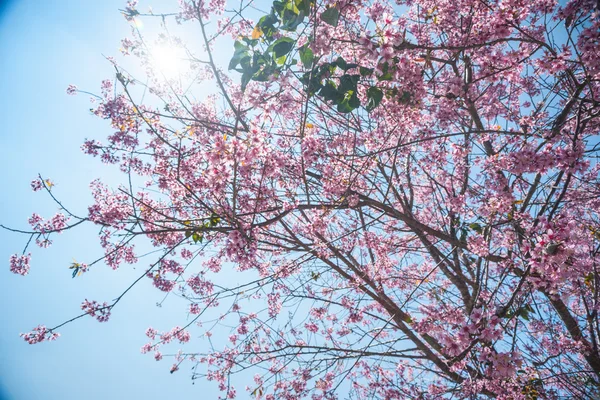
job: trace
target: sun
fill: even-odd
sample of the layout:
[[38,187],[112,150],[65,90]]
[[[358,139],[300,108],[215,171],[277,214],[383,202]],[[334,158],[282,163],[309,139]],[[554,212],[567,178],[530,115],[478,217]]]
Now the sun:
[[164,43],[151,48],[150,57],[151,62],[158,75],[162,74],[167,79],[172,79],[180,77],[180,75],[186,72],[189,68],[189,61],[186,52],[182,47],[171,45]]

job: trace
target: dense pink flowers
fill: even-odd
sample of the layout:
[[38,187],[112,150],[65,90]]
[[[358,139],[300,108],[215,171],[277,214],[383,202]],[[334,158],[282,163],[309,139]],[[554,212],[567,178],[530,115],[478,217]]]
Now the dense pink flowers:
[[150,338],[150,339],[154,339],[158,333],[154,328],[150,327],[146,330],[146,336]]
[[[106,136],[86,139],[81,150],[122,172],[123,185],[111,188],[97,179],[90,186],[93,201],[82,218],[49,193],[61,210],[48,220],[35,213],[29,219],[31,242],[46,248],[55,234],[87,221],[97,229],[103,252],[97,260],[116,270],[144,260],[139,280],[165,293],[158,296],[183,306],[180,325],[166,331],[148,328],[142,352],[173,361],[171,373],[191,363],[193,377],[214,381],[224,399],[237,397],[236,373],[252,369],[259,375],[245,384],[248,395],[263,399],[468,399],[486,396],[504,399],[599,397],[600,364],[600,280],[597,267],[600,255],[600,173],[598,135],[600,131],[599,16],[594,0],[413,1],[278,1],[269,16],[224,13],[224,0],[181,1],[174,20],[199,27],[200,44],[166,33],[151,41],[139,28],[121,42],[121,53],[140,62],[146,77],[133,77],[112,58],[117,76],[102,81],[91,112],[106,122]],[[165,76],[151,55],[153,44],[167,41],[186,50],[190,71],[174,79]],[[81,309],[101,321],[107,320],[114,305],[85,300]],[[224,35],[236,41],[230,66],[214,57]],[[137,27],[144,16],[136,1],[129,1],[122,12]],[[25,276],[29,269],[29,254],[10,258],[11,271]],[[33,180],[32,190],[53,189],[51,180]],[[30,340],[50,335],[40,326]]]
[[200,275],[195,275],[197,276],[190,277],[187,281],[188,286],[191,288],[196,295],[203,297],[207,296],[213,293],[214,289],[213,283],[202,278]]
[[16,274],[23,275],[23,276],[27,275],[30,269],[30,265],[29,264],[31,256],[31,252],[26,255],[22,255],[20,256],[16,254],[10,256],[10,271]]
[[86,298],[81,305],[81,309],[86,313],[91,316],[95,318],[100,322],[107,322],[111,314],[112,305],[111,307],[106,301],[102,305],[96,301],[88,301]]
[[42,217],[34,213],[29,219],[28,221],[34,231],[41,233],[50,233],[54,232],[59,233],[66,228],[69,219],[63,213],[58,213],[49,220],[45,221]]
[[30,332],[28,333],[21,333],[20,335],[24,340],[30,344],[34,344],[39,343],[45,341],[54,341],[61,335],[48,329],[43,325],[39,325]]
[[282,308],[282,306],[280,298],[281,297],[279,293],[270,293],[267,295],[268,297],[269,317],[276,317],[280,312]]
[[39,178],[35,178],[31,183],[31,187],[34,192],[40,191],[44,186],[44,185],[41,179]]
[[200,314],[201,310],[200,304],[194,303],[189,306],[189,310],[190,314],[191,314],[195,315]]

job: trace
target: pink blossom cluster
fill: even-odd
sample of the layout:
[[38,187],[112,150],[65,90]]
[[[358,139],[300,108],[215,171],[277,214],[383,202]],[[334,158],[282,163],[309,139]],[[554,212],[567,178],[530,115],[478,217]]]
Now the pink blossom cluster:
[[27,275],[30,269],[30,264],[31,252],[26,255],[21,255],[15,254],[11,255],[9,260],[10,266],[10,271],[16,274],[24,276]]
[[48,329],[43,325],[39,325],[30,332],[28,333],[21,333],[20,335],[26,342],[30,344],[34,344],[39,343],[45,341],[53,341],[57,339],[60,335],[60,334]]
[[479,360],[489,363],[487,373],[490,378],[497,378],[502,379],[512,377],[521,366],[523,362],[521,355],[517,352],[493,352],[488,348],[484,348],[479,356]]
[[251,238],[246,235],[248,234],[238,230],[233,230],[229,235],[226,249],[228,257],[239,264],[240,270],[244,270],[252,267],[256,250],[256,244],[252,242]]
[[100,322],[104,322],[108,321],[109,317],[110,317],[111,313],[112,306],[105,302],[101,304],[96,301],[88,301],[86,298],[81,305],[81,309],[87,314],[91,316],[96,318]]
[[34,192],[40,191],[40,190],[44,188],[44,184],[41,178],[37,178],[31,181],[31,187]]
[[[153,279],[153,283],[155,287],[162,291],[166,292],[170,292],[175,287],[177,278],[182,275],[185,270],[183,266],[174,260],[164,259],[159,262],[159,268],[153,272],[151,271],[147,273],[148,277]],[[173,278],[169,278],[168,276],[173,276]]]
[[[225,0],[181,0],[175,22],[198,26],[203,52],[177,38],[171,39],[189,52],[190,74],[173,80],[159,76],[146,49],[147,35],[139,28],[121,42],[123,54],[140,61],[148,76],[143,86],[111,58],[118,76],[102,81],[92,112],[110,126],[105,138],[86,138],[83,151],[115,166],[129,184],[113,189],[97,180],[90,185],[93,198],[86,219],[98,227],[104,263],[114,269],[137,261],[136,249],[153,246],[146,283],[182,297],[188,321],[164,333],[148,327],[142,352],[153,354],[156,360],[172,357],[171,373],[190,362],[194,376],[214,381],[225,398],[240,396],[235,374],[250,368],[260,373],[245,386],[250,396],[262,399],[420,399],[492,397],[502,399],[597,397],[600,368],[599,290],[600,192],[599,176],[600,88],[599,16],[595,0],[412,1],[279,1],[270,15],[252,21],[245,12],[224,14]],[[47,221],[35,213],[29,220],[38,246],[49,246],[48,234],[70,228],[69,212],[59,203],[60,213]],[[214,56],[223,34],[236,40],[235,56],[244,60],[229,72]],[[85,301],[81,309],[99,320],[107,320],[114,305]],[[31,259],[26,250],[10,259],[10,271],[25,276]],[[164,347],[187,343],[194,337],[211,343],[168,355]],[[141,15],[136,1],[129,1],[122,13],[138,26]],[[52,333],[39,326],[26,340],[42,341]],[[32,190],[51,189],[49,180],[33,180]],[[287,54],[263,63],[275,50],[290,48]],[[204,96],[195,96],[194,88],[216,88]],[[297,18],[284,24],[283,17],[297,13]]]
[[66,93],[69,95],[74,95],[76,94],[78,90],[76,86],[72,84],[69,84],[66,90]]
[[67,223],[70,219],[63,214],[59,212],[49,220],[45,221],[42,217],[35,213],[27,220],[35,232],[38,232],[43,234],[54,233],[60,233],[67,227]]
[[198,274],[189,278],[187,281],[188,286],[190,287],[195,294],[204,297],[209,296],[213,293],[214,289],[213,283],[205,279],[205,278]]
[[95,202],[92,206],[88,207],[88,211],[90,220],[96,223],[104,225],[111,225],[122,226],[122,221],[133,213],[130,202],[127,195],[119,192],[115,193],[111,193],[108,188],[96,180],[91,183],[91,186]]
[[267,294],[268,301],[267,299],[268,306],[268,313],[269,317],[273,318],[275,317],[281,312],[282,306],[281,299],[280,301],[281,295],[278,293],[271,293]]
[[201,309],[200,305],[196,303],[192,303],[191,305],[190,303],[189,310],[190,314],[197,315],[201,313]]

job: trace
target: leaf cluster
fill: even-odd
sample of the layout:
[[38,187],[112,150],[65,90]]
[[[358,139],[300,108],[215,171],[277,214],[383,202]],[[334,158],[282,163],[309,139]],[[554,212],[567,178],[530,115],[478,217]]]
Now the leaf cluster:
[[[202,225],[193,227],[185,230],[185,237],[192,239],[194,243],[202,243],[204,236],[204,232],[208,229],[216,227],[221,222],[221,218],[217,215],[213,213],[211,216],[204,221]],[[193,222],[187,220],[182,223],[186,226],[191,226]]]

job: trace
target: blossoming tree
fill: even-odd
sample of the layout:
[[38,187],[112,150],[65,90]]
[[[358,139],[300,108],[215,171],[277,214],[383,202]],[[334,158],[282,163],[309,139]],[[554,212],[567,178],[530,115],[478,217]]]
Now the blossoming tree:
[[[600,7],[595,0],[553,1],[495,0],[282,0],[271,3],[182,0],[176,13],[146,12],[132,0],[121,13],[132,23],[132,36],[122,41],[122,54],[140,61],[146,76],[133,76],[116,59],[110,59],[114,74],[94,97],[93,113],[110,123],[106,138],[89,138],[83,145],[84,152],[121,167],[125,184],[111,189],[98,180],[90,184],[94,199],[87,216],[75,216],[58,197],[51,181],[41,176],[32,182],[32,189],[46,191],[62,210],[48,221],[35,214],[30,219],[29,241],[45,248],[58,232],[85,224],[97,224],[104,256],[70,265],[74,277],[101,267],[126,268],[135,262],[144,264],[145,271],[134,284],[152,283],[160,291],[177,294],[187,305],[188,323],[163,332],[149,327],[143,351],[162,359],[164,350],[179,343],[171,373],[185,363],[192,365],[193,377],[216,381],[225,398],[311,399],[584,398],[600,397],[600,300],[600,187],[598,162],[600,119]],[[126,292],[112,302],[83,301],[81,314],[107,321]],[[22,337],[31,344],[57,338],[57,330],[41,325]],[[31,255],[27,248],[9,259],[12,272],[27,275]],[[164,28],[155,41],[139,27],[156,21]],[[151,245],[158,251],[139,259],[136,246]],[[172,30],[180,25],[194,29],[195,35],[177,36]],[[167,59],[178,59],[186,68],[167,68]]]

